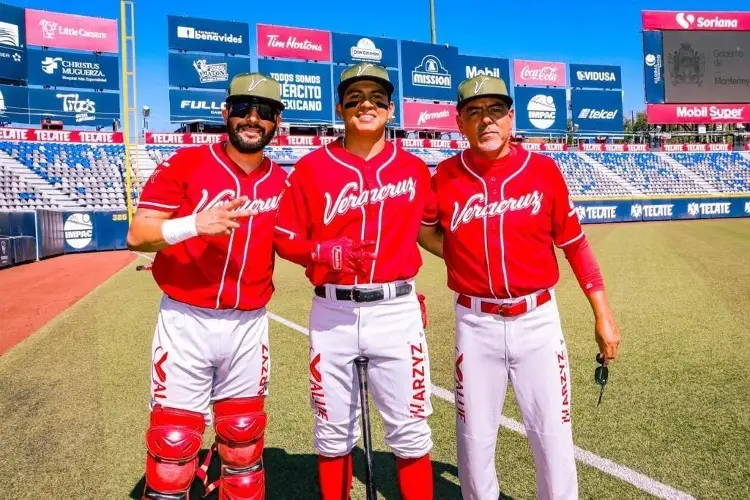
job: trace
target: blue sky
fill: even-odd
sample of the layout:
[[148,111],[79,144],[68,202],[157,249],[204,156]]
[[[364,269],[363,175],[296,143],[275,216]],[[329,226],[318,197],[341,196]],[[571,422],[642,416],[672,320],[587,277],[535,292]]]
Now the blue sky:
[[[437,42],[457,46],[463,54],[520,59],[550,60],[573,63],[612,64],[622,66],[626,113],[644,109],[642,62],[641,10],[737,10],[742,3],[735,0],[661,0],[643,1],[543,0],[514,2],[467,0],[435,0],[436,8]],[[178,1],[136,0],[136,51],[139,107],[147,103],[152,109],[151,129],[158,132],[174,129],[169,123],[167,48],[167,15],[181,15],[248,22],[251,26],[251,53],[255,53],[254,23],[278,24],[426,42],[430,41],[428,0],[409,0],[364,3],[362,8],[356,8],[351,1],[313,1],[287,0],[280,2],[241,2],[226,0],[184,0]],[[119,18],[119,0],[4,0],[17,6],[77,14]]]

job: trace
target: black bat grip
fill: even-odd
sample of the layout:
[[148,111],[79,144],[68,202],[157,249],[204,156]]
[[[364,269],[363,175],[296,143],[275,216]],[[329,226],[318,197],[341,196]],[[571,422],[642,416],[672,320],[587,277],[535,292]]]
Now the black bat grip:
[[367,370],[369,359],[364,356],[358,356],[354,361],[356,367],[359,384],[360,394],[360,400],[362,416],[362,425],[366,466],[365,472],[366,500],[375,500],[377,499],[373,473],[373,463],[371,437],[368,391],[368,383]]

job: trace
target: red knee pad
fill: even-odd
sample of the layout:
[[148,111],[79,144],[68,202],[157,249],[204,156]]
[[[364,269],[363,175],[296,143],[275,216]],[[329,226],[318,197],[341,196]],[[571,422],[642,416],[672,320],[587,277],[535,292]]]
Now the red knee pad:
[[263,438],[267,421],[267,417],[264,411],[264,397],[253,397],[251,398],[234,398],[216,402],[214,406],[215,420],[215,429],[217,437],[218,451],[224,465],[239,469],[244,469],[252,466],[261,460],[263,449]]
[[265,500],[265,478],[262,464],[258,464],[250,469],[241,472],[229,470],[224,466],[220,482],[219,495],[220,500]]
[[186,492],[193,480],[197,467],[197,456],[202,444],[202,436],[205,429],[205,421],[203,415],[195,412],[157,406],[151,411],[150,424],[146,434],[146,444],[148,452],[146,464],[146,484],[152,489],[161,493],[174,494]]

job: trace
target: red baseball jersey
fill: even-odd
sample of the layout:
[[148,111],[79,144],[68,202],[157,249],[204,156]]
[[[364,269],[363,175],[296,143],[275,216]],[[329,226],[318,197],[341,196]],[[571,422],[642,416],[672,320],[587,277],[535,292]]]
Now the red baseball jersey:
[[374,240],[377,257],[362,276],[346,276],[330,273],[328,267],[312,264],[307,265],[306,274],[314,286],[326,283],[344,284],[385,283],[413,278],[423,263],[416,241],[422,221],[433,222],[436,217],[436,202],[431,186],[429,169],[421,159],[387,142],[382,152],[367,161],[349,152],[343,147],[342,138],[314,151],[299,160],[287,181],[287,188],[280,204],[277,225],[277,245],[289,244],[296,238],[312,241],[324,241],[346,236],[355,241]]
[[467,150],[441,163],[433,179],[434,188],[437,194],[439,222],[444,230],[444,258],[448,271],[448,286],[456,292],[484,298],[510,298],[528,294],[554,286],[559,280],[559,271],[554,246],[563,247],[583,238],[583,232],[562,173],[550,157],[526,151],[521,147],[513,145],[509,155],[492,162],[480,158]]
[[138,206],[140,208],[173,212],[172,218],[183,217],[227,203],[241,196],[247,196],[250,200],[242,207],[258,213],[248,219],[238,220],[240,226],[230,235],[194,237],[169,247],[157,253],[152,270],[155,280],[164,293],[178,301],[203,308],[252,310],[265,306],[273,292],[272,274],[274,266],[273,229],[281,195],[285,186],[286,172],[267,158],[258,167],[247,175],[226,153],[224,143],[182,149],[158,166],[144,187]]

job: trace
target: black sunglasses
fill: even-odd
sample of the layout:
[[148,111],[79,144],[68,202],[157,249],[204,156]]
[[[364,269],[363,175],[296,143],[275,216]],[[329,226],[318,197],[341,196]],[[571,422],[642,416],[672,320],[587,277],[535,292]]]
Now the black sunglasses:
[[234,102],[229,105],[229,111],[228,116],[231,118],[244,118],[255,109],[260,119],[267,121],[275,121],[279,113],[279,109],[271,104],[259,101],[241,101],[239,102]]
[[600,393],[597,405],[598,407],[601,403],[605,386],[608,380],[608,366],[604,365],[605,359],[603,354],[600,353],[596,355],[596,360],[599,365],[595,370],[594,378],[596,383],[600,385],[601,387]]

